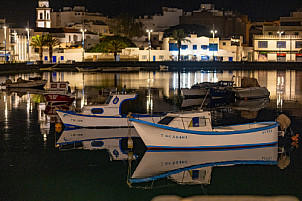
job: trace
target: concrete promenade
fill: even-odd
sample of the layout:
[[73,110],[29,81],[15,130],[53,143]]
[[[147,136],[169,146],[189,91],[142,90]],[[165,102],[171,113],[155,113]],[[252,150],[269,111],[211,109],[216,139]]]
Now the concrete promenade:
[[12,74],[19,73],[40,72],[43,67],[46,71],[48,67],[50,72],[51,70],[60,71],[77,71],[75,67],[86,68],[111,68],[111,69],[123,67],[140,67],[140,70],[150,70],[152,71],[160,69],[160,66],[168,66],[168,71],[187,71],[210,70],[290,70],[302,70],[302,62],[217,62],[209,62],[187,61],[181,61],[179,62],[175,61],[153,62],[138,62],[132,61],[134,62],[75,62],[71,64],[34,64],[28,65],[25,63],[16,63],[0,64],[0,74]]

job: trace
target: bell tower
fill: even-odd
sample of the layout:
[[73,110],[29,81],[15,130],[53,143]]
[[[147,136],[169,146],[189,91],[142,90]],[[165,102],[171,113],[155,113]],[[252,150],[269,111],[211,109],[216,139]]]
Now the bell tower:
[[45,28],[51,28],[51,24],[50,13],[51,9],[49,7],[49,1],[47,0],[39,0],[38,3],[38,8],[36,8],[37,12],[37,14],[36,27]]

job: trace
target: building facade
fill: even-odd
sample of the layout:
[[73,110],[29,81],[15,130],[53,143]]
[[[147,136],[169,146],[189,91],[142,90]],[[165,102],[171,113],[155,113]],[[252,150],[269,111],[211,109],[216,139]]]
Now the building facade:
[[45,28],[51,28],[51,8],[49,6],[49,1],[47,0],[39,0],[38,3],[38,8],[36,8],[37,14],[36,27]]

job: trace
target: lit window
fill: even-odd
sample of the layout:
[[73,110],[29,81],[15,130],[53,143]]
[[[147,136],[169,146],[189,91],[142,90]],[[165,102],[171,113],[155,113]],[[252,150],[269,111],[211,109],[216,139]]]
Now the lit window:
[[277,48],[286,48],[286,41],[277,41]]

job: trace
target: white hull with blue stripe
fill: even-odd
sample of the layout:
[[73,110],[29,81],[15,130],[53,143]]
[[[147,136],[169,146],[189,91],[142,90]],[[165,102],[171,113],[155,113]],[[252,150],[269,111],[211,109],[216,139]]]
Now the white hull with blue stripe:
[[278,155],[278,145],[271,145],[273,146],[260,147],[245,149],[216,150],[204,151],[152,151],[147,151],[136,168],[130,179],[130,183],[135,183],[148,182],[167,177],[179,183],[186,184],[209,184],[211,177],[211,167],[222,166],[244,165],[246,164],[269,165],[277,165]]
[[194,112],[196,113],[176,114],[167,114],[162,120],[157,123],[148,122],[143,120],[131,119],[132,123],[144,142],[148,149],[213,149],[241,148],[270,145],[278,143],[278,123],[274,121],[268,122],[261,122],[218,127],[212,129],[211,122],[211,116],[210,112]]
[[[65,111],[57,110],[57,113],[66,127],[125,127],[129,127],[130,124],[126,115],[122,115],[121,110],[121,106],[124,101],[129,100],[133,100],[138,96],[135,94],[114,94],[109,97],[105,104],[101,105],[87,106],[84,107],[82,112]],[[149,122],[158,122],[161,118],[160,116],[143,114],[132,114],[133,118],[143,119]]]

